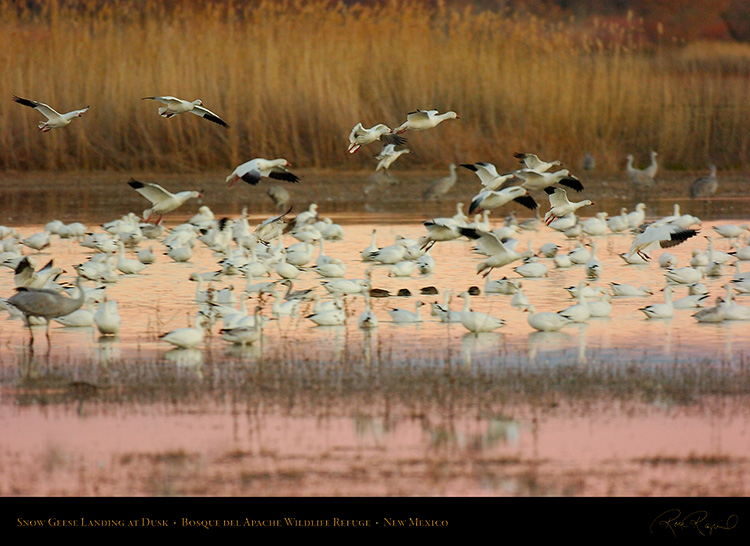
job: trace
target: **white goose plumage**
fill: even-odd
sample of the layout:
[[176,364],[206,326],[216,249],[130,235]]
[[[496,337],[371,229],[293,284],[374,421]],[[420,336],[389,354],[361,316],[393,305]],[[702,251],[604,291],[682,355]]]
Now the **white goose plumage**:
[[47,132],[55,128],[60,128],[66,126],[75,118],[83,116],[88,110],[89,106],[63,114],[61,114],[46,104],[36,101],[19,97],[14,95],[13,100],[20,104],[37,110],[47,118],[47,122],[40,122],[38,125],[39,130],[43,132]]
[[154,100],[164,104],[167,106],[159,107],[158,112],[161,117],[170,118],[176,115],[189,112],[228,129],[229,125],[217,115],[204,107],[202,102],[199,98],[193,101],[188,101],[171,96],[151,96],[149,97],[143,97],[142,100]]

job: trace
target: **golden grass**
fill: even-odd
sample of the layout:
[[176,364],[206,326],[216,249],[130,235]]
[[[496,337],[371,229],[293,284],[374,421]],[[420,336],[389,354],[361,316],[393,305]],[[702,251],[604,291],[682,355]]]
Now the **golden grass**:
[[[371,168],[375,145],[352,157],[346,154],[348,133],[356,123],[399,125],[415,107],[457,111],[463,119],[444,123],[437,130],[410,134],[408,167],[442,166],[451,161],[493,161],[503,169],[515,166],[510,154],[523,149],[562,159],[574,168],[585,151],[593,152],[601,168],[621,169],[626,153],[633,153],[643,165],[651,148],[658,150],[666,168],[703,168],[710,160],[725,169],[750,167],[750,51],[737,45],[648,45],[640,42],[637,21],[626,26],[576,22],[560,24],[496,13],[430,8],[419,2],[389,2],[377,7],[349,7],[327,1],[211,3],[200,8],[191,2],[90,2],[44,2],[38,11],[24,11],[5,2],[0,9],[0,59],[4,100],[0,101],[0,164],[5,169],[231,170],[238,163],[257,156],[285,157],[297,167]],[[158,103],[141,100],[143,96],[169,94],[190,100],[197,98],[231,125],[230,131],[191,115],[162,120],[156,113]],[[42,116],[9,100],[12,94],[39,100],[65,112],[89,104],[92,110],[69,126],[43,135],[35,127]]]

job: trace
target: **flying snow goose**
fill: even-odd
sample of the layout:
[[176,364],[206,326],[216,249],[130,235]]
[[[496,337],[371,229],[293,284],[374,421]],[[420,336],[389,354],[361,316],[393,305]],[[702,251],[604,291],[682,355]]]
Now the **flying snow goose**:
[[494,164],[487,162],[479,162],[471,164],[461,164],[460,166],[465,168],[475,173],[479,178],[482,185],[486,190],[496,190],[502,187],[504,183],[514,178],[516,174],[512,173],[499,174]]
[[13,100],[20,104],[37,110],[47,118],[47,122],[40,122],[38,125],[39,130],[43,132],[47,132],[54,128],[58,128],[66,126],[76,117],[80,117],[89,110],[89,106],[63,114],[61,114],[46,104],[36,101],[22,98],[14,95]]
[[650,259],[646,253],[651,249],[657,247],[666,248],[675,246],[696,235],[698,231],[694,229],[688,229],[682,228],[673,224],[666,224],[662,225],[649,225],[633,240],[628,255],[636,253],[645,259]]
[[142,183],[131,178],[128,182],[129,185],[152,203],[152,208],[144,210],[143,215],[146,222],[150,221],[151,217],[155,214],[159,215],[156,225],[160,222],[163,215],[176,209],[183,205],[187,200],[202,197],[202,192],[189,190],[174,194],[168,191],[160,185],[152,183]]
[[549,226],[555,219],[563,217],[576,211],[583,206],[593,205],[594,203],[588,199],[578,202],[569,202],[566,190],[561,188],[557,188],[549,186],[543,190],[548,194],[551,209],[545,215],[545,224]]
[[439,115],[438,110],[422,110],[418,109],[407,114],[407,118],[405,122],[392,131],[397,134],[406,132],[407,130],[418,131],[433,128],[443,121],[451,119],[460,119],[460,117],[455,111],[448,111]]
[[565,169],[553,172],[540,172],[530,169],[523,169],[513,172],[517,177],[523,179],[522,186],[530,190],[542,190],[554,184],[565,186],[579,192],[583,190],[584,188],[580,180],[571,174],[569,170]]
[[143,97],[142,100],[154,100],[165,104],[166,106],[159,107],[158,112],[161,117],[170,118],[176,115],[189,112],[210,121],[218,124],[228,129],[229,125],[220,118],[220,117],[203,106],[201,100],[188,101],[170,96],[153,96],[149,97]]
[[520,186],[512,186],[497,191],[493,190],[485,190],[474,196],[469,207],[469,214],[476,212],[498,208],[512,201],[516,202],[531,210],[535,210],[538,206],[535,200],[528,194],[528,190]]
[[299,182],[299,177],[287,170],[291,165],[285,158],[279,158],[271,160],[263,158],[256,158],[239,165],[226,179],[226,183],[231,187],[240,179],[251,185],[257,185],[262,178],[270,178],[276,180],[281,180],[293,183]]
[[409,148],[404,148],[397,150],[395,148],[396,144],[385,144],[379,154],[374,157],[379,161],[376,167],[375,172],[382,170],[387,172],[391,165],[401,156],[410,153]]
[[550,162],[541,160],[536,154],[530,153],[522,153],[518,152],[513,154],[516,159],[528,169],[541,173],[548,171],[551,167],[562,164],[559,160],[554,160]]
[[406,138],[393,134],[393,131],[386,124],[378,124],[368,129],[363,126],[362,123],[357,123],[350,132],[349,141],[348,153],[353,154],[357,152],[361,146],[382,140],[386,144],[402,145],[406,143]]
[[488,256],[487,260],[477,265],[477,274],[482,274],[485,278],[489,275],[493,268],[500,267],[529,256],[528,252],[520,253],[506,245],[495,235],[491,232],[486,232],[470,228],[459,228],[462,235],[478,241],[478,248],[480,252]]

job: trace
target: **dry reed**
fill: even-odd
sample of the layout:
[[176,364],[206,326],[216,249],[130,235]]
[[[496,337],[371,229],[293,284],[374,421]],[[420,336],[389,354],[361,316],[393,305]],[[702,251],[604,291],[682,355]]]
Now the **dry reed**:
[[[642,164],[650,149],[657,149],[667,168],[704,168],[709,160],[725,168],[750,167],[750,78],[750,51],[735,44],[718,49],[699,45],[647,44],[640,42],[637,22],[621,25],[574,21],[560,25],[501,13],[428,7],[418,2],[391,2],[373,7],[350,6],[325,1],[208,3],[102,2],[42,2],[32,11],[7,2],[0,7],[0,61],[4,67],[0,108],[0,166],[5,169],[90,169],[198,171],[227,170],[254,156],[285,157],[297,167],[371,167],[374,148],[352,157],[345,153],[349,131],[355,123],[398,125],[413,108],[455,109],[463,120],[443,124],[438,130],[411,134],[408,167],[441,166],[451,161],[493,161],[503,168],[513,167],[512,152],[529,149],[574,165],[587,150],[593,153],[602,168],[621,169],[625,154],[633,152]],[[141,97],[167,93],[191,100],[198,97],[232,126],[229,130],[189,115],[165,120],[156,115],[157,104]],[[67,127],[43,135],[36,130],[38,113],[9,100],[12,94],[39,100],[65,111],[91,104],[91,111]]]

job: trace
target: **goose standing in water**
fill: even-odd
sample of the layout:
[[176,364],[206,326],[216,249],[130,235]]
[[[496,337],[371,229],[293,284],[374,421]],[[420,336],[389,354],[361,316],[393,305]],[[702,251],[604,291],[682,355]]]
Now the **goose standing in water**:
[[476,333],[491,332],[505,325],[505,320],[494,317],[486,313],[471,311],[470,296],[468,292],[462,292],[460,295],[465,301],[463,309],[461,313],[461,322],[464,327],[471,332]]
[[718,188],[717,171],[716,165],[712,164],[709,166],[710,172],[708,176],[699,178],[692,183],[689,190],[690,197],[694,199],[699,198],[704,198],[713,196],[716,192]]
[[389,309],[387,311],[394,323],[420,323],[424,320],[421,315],[421,307],[425,304],[419,300],[415,302],[415,311],[411,311],[399,308]]
[[40,102],[22,98],[14,95],[12,100],[20,104],[37,110],[47,118],[47,122],[40,122],[38,125],[39,130],[46,133],[55,128],[60,128],[66,126],[75,118],[83,116],[88,110],[89,105],[82,109],[76,110],[63,114],[59,113],[49,106]]
[[671,285],[668,285],[663,289],[664,293],[664,302],[650,305],[639,309],[645,313],[647,318],[651,319],[656,318],[672,318],[674,314],[673,297],[673,290]]
[[195,347],[202,343],[206,332],[205,328],[208,318],[202,313],[198,313],[195,318],[193,327],[186,327],[173,330],[160,336],[161,340],[183,349]]
[[529,313],[527,317],[528,324],[537,331],[546,332],[552,332],[560,330],[564,326],[572,323],[573,321],[566,317],[558,313],[552,312],[536,312],[534,306],[528,305],[524,310]]
[[364,329],[375,329],[378,325],[378,319],[371,307],[371,301],[370,297],[369,292],[364,292],[365,304],[365,310],[361,314],[358,319],[358,324],[359,328]]

